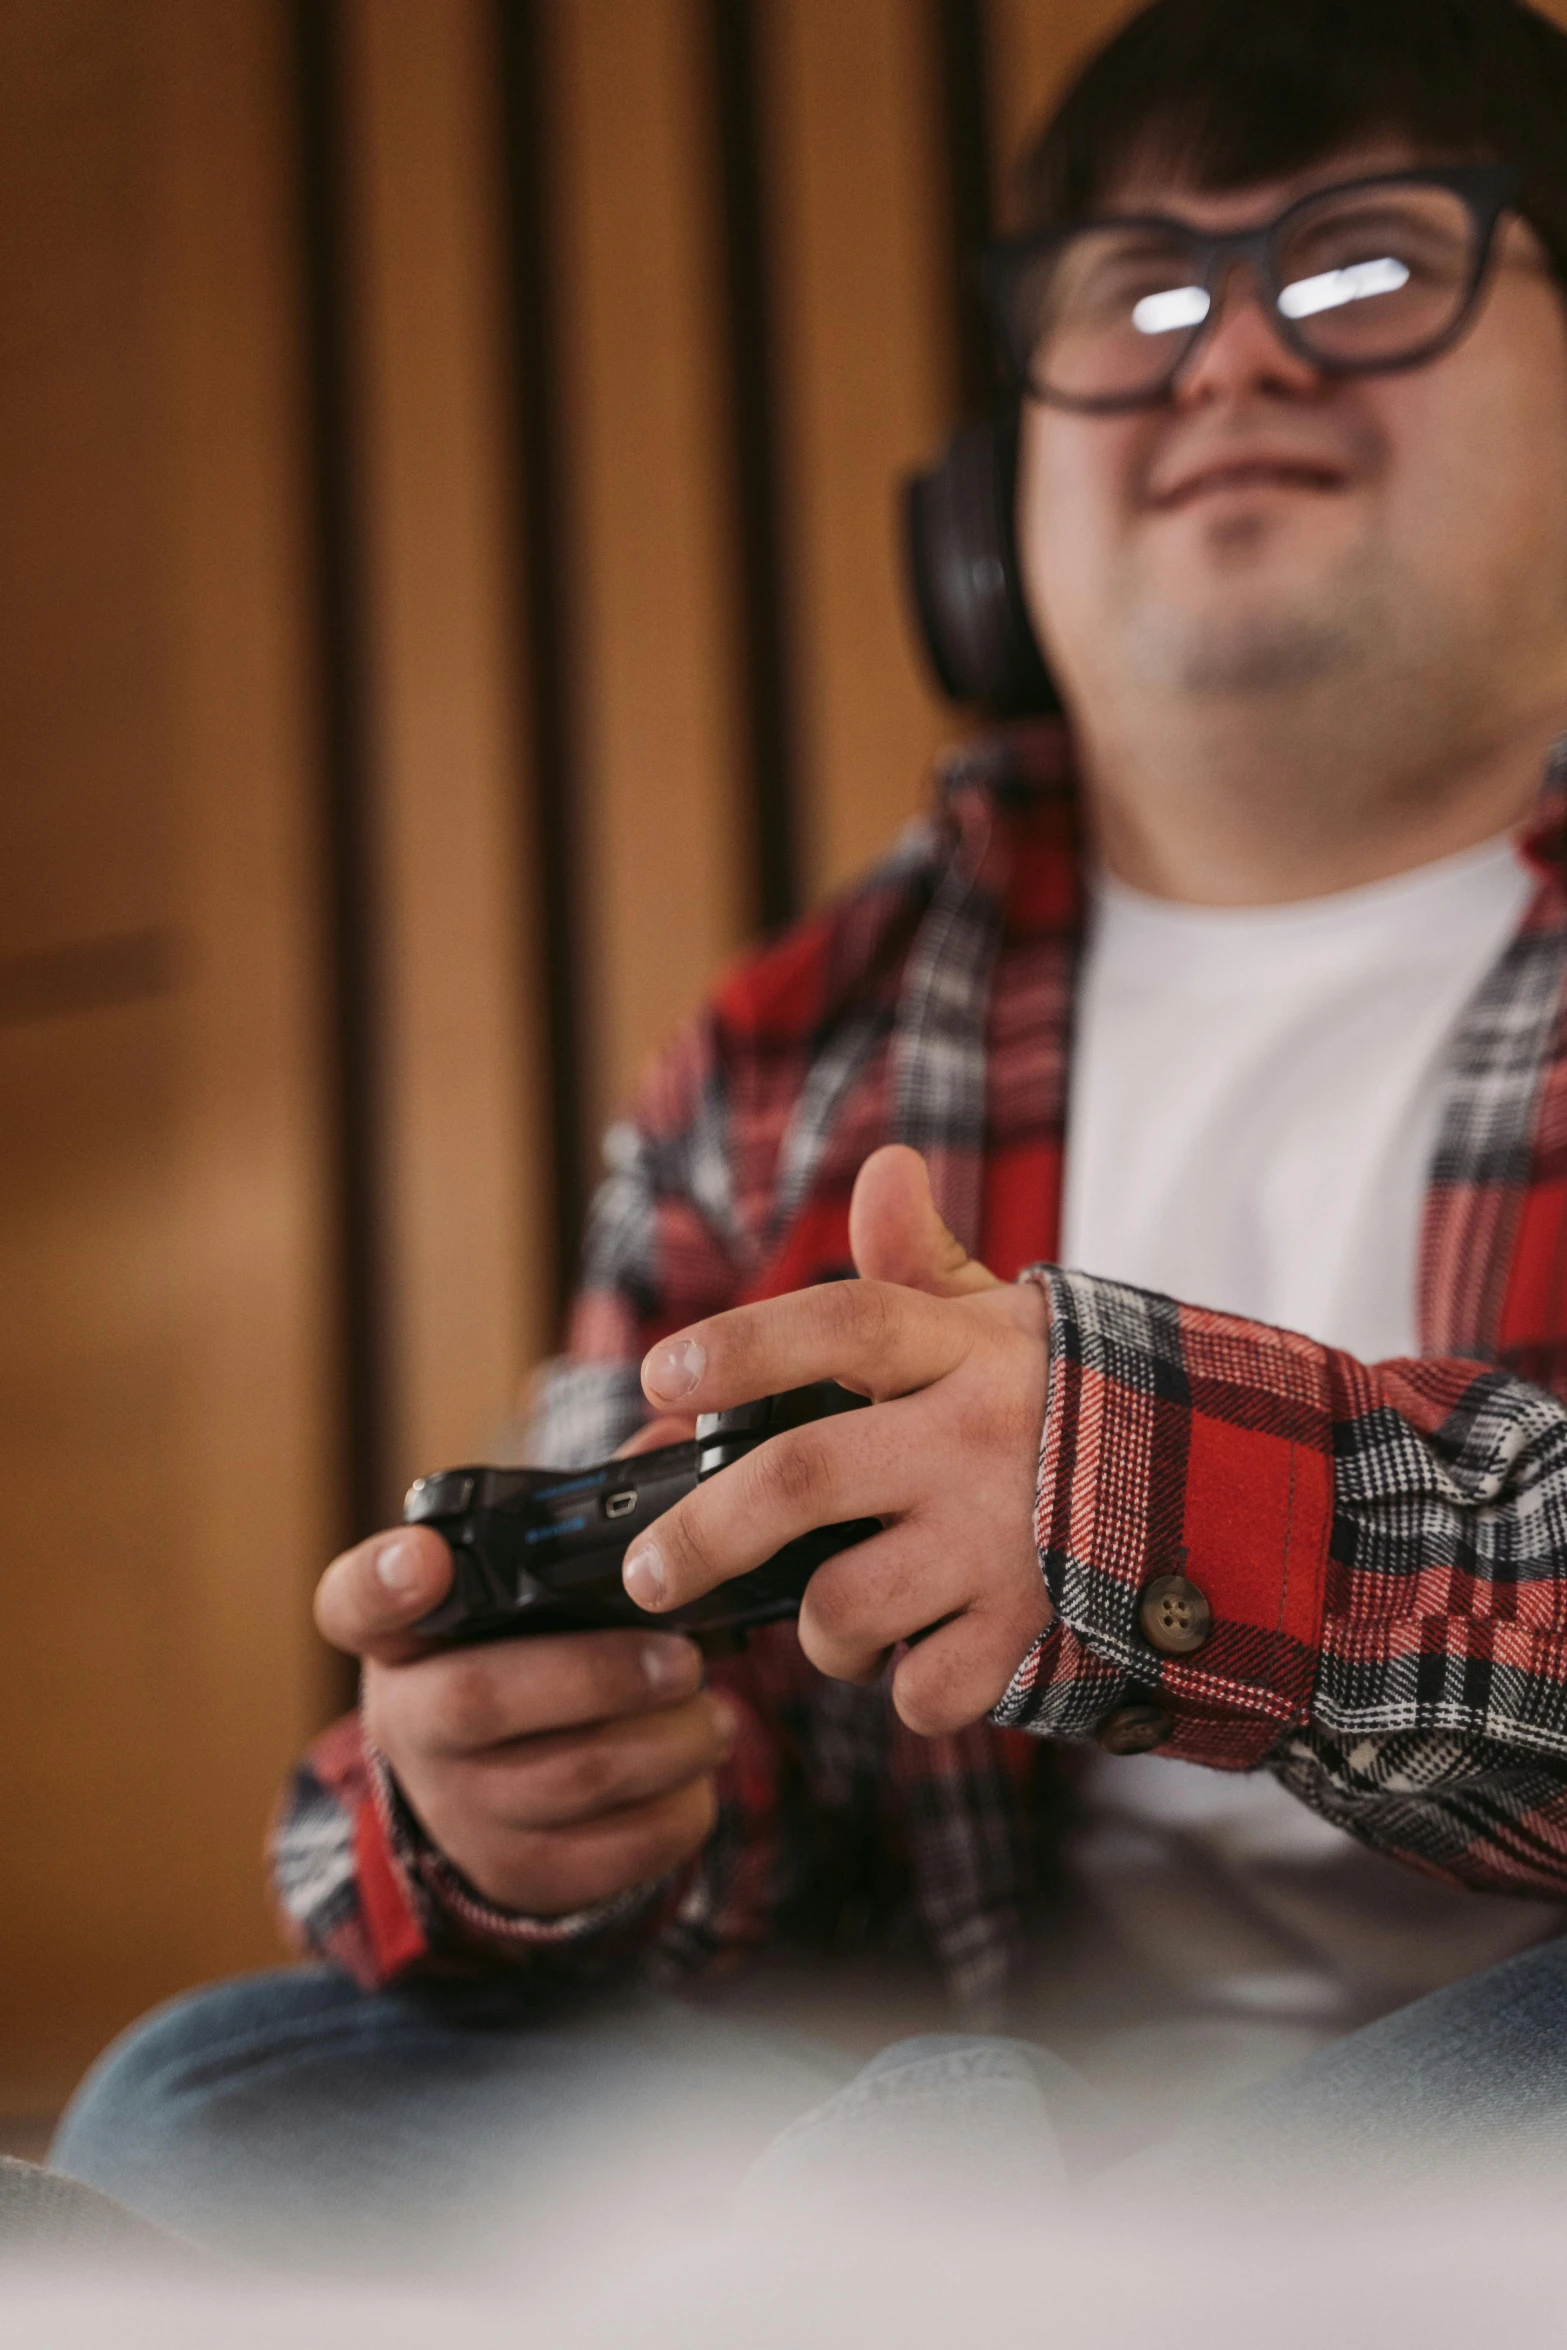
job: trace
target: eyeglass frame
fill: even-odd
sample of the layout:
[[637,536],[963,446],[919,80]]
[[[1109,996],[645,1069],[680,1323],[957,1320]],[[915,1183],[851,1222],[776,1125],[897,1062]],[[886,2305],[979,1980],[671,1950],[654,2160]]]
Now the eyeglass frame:
[[[1401,372],[1430,363],[1455,345],[1473,321],[1492,266],[1498,223],[1520,194],[1521,173],[1507,162],[1481,162],[1385,172],[1319,188],[1293,199],[1272,220],[1248,230],[1212,234],[1172,215],[1096,215],[1014,237],[989,239],[980,254],[980,284],[1001,355],[1017,390],[1074,413],[1112,415],[1158,405],[1168,397],[1183,368],[1222,314],[1222,287],[1236,263],[1247,262],[1264,297],[1269,325],[1291,351],[1319,373],[1341,377]],[[1315,353],[1279,304],[1282,292],[1275,261],[1278,235],[1298,214],[1329,199],[1387,186],[1435,186],[1460,197],[1477,232],[1470,277],[1453,320],[1440,334],[1398,359],[1326,359]],[[1009,296],[1028,263],[1061,248],[1083,233],[1106,228],[1173,233],[1194,253],[1193,279],[1211,297],[1207,314],[1192,326],[1156,386],[1130,393],[1079,396],[1040,388],[1020,362],[1009,320]]]

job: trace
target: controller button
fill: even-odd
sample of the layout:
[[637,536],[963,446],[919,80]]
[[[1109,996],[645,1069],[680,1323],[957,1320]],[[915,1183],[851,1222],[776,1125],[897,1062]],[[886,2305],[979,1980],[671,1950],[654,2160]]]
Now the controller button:
[[418,1524],[437,1518],[460,1514],[472,1499],[475,1481],[472,1476],[464,1473],[442,1472],[416,1480],[406,1495],[403,1514],[405,1523]]

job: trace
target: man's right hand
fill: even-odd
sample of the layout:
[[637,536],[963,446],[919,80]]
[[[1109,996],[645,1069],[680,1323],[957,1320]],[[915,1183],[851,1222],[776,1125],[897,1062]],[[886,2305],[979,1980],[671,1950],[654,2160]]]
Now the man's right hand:
[[451,1551],[429,1528],[401,1528],[370,1538],[332,1562],[317,1590],[316,1621],[327,1641],[362,1660],[365,1726],[428,1835],[482,1897],[507,1910],[544,1917],[562,1915],[661,1876],[701,1847],[716,1818],[715,1773],[734,1743],[734,1718],[723,1698],[702,1689],[703,1659],[691,1640],[655,1628],[510,1640],[433,1653],[407,1629],[444,1596],[451,1578]]

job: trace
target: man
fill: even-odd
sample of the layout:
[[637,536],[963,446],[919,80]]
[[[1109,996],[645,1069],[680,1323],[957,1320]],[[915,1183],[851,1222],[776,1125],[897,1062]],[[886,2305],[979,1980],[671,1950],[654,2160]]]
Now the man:
[[[596,1209],[570,1358],[552,1377],[538,1444],[554,1460],[669,1439],[697,1413],[826,1376],[868,1393],[873,1408],[773,1442],[662,1518],[625,1564],[650,1632],[519,1643],[431,1659],[407,1636],[450,1572],[430,1532],[381,1535],[333,1564],[318,1600],[326,1635],[364,1660],[364,1707],[305,1763],[277,1836],[278,1887],[303,1939],[378,1995],[319,1972],[211,1993],[132,2039],[67,2122],[64,2166],[191,2226],[209,2179],[273,2207],[375,2173],[379,2143],[418,2115],[426,2161],[475,2167],[612,2093],[651,2112],[691,2068],[750,2083],[748,2119],[718,2132],[729,2161],[849,2074],[852,2060],[733,2040],[735,2016],[574,2003],[566,1986],[637,1974],[666,1984],[851,1905],[884,1927],[913,1910],[961,2008],[1057,2043],[1153,2116],[1322,2048],[1246,2110],[1357,2126],[1417,2071],[1438,2129],[1466,2105],[1503,2135],[1561,2112],[1560,2065],[1503,2058],[1562,2005],[1553,1950],[1438,1992],[1554,1932],[1567,1891],[1567,1193],[1560,1174],[1567,953],[1567,717],[1567,39],[1513,0],[1157,0],[1093,62],[1044,137],[1029,175],[1032,232],[998,264],[1000,324],[1024,394],[1018,532],[1030,608],[1071,724],[1018,730],[957,758],[941,815],[855,893],[743,969],[652,1074]],[[817,1572],[799,1620],[713,1671],[656,1617],[819,1524],[872,1515],[886,1531]],[[1069,2143],[1071,2089],[1043,2058],[994,2042],[1027,2076]]]

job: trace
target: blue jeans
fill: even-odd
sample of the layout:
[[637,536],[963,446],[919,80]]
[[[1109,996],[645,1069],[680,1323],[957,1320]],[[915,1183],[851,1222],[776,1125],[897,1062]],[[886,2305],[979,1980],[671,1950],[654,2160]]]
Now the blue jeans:
[[879,2184],[906,2211],[923,2196],[940,2209],[954,2197],[1021,2218],[1075,2192],[1090,2200],[1204,2171],[1235,2193],[1293,2191],[1302,2180],[1345,2187],[1396,2175],[1407,2188],[1449,2167],[1470,2184],[1491,2165],[1552,2172],[1567,2147],[1567,1940],[1547,1944],[1398,2012],[1198,2119],[1174,2141],[1130,2149],[1108,2105],[1051,2053],[1016,2039],[958,2035],[899,2041],[867,2065],[828,2044],[640,1992],[548,1994],[512,1981],[420,1986],[364,1995],[331,1968],[308,1967],[239,1980],[172,2003],[135,2027],[97,2064],[64,2117],[53,2165],[203,2245],[273,2265],[439,2269],[553,2240],[585,2208],[643,2227],[816,2200],[827,2212]]

